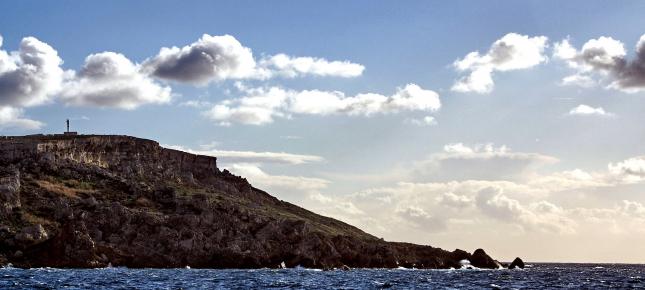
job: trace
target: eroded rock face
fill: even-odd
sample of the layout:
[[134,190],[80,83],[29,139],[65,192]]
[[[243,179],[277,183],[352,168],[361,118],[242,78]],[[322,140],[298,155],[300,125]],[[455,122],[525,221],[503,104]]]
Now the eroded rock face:
[[215,158],[161,148],[156,142],[123,136],[32,136],[0,139],[0,264],[10,263],[20,267],[101,267],[106,265],[136,267],[185,267],[231,268],[288,267],[302,266],[316,268],[373,267],[458,268],[460,260],[470,259],[476,267],[497,268],[496,262],[480,249],[473,254],[460,250],[450,252],[434,247],[384,241],[342,222],[315,214],[286,202],[281,201],[252,186],[244,179],[217,168]]
[[35,245],[41,243],[45,241],[49,238],[47,232],[41,224],[35,224],[37,225],[23,227],[20,232],[15,235],[15,240],[19,242],[23,246],[27,247]]
[[18,208],[21,206],[19,193],[20,187],[20,178],[19,171],[15,167],[11,166],[0,168],[0,215],[4,215],[8,214],[13,211],[14,208]]

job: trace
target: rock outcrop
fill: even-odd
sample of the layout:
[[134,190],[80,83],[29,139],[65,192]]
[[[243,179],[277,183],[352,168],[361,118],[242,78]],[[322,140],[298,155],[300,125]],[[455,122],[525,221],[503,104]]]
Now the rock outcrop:
[[509,266],[508,268],[511,269],[520,268],[518,269],[522,269],[526,266],[525,265],[521,258],[517,257],[516,257]]
[[470,258],[471,265],[472,265],[479,268],[491,268],[493,269],[502,267],[501,263],[493,259],[488,255],[486,253],[483,249],[476,249],[473,253],[471,259]]
[[35,135],[20,137],[0,137],[0,264],[10,263],[19,267],[102,267],[108,265],[134,267],[186,267],[230,268],[289,267],[336,268],[375,267],[458,268],[460,260],[467,259],[480,268],[496,268],[500,265],[481,249],[472,254],[461,250],[447,251],[435,247],[384,241],[342,222],[316,214],[278,199],[250,185],[247,180],[217,168],[216,158],[191,154],[161,147],[154,141],[124,136],[81,135],[77,136],[47,135]]

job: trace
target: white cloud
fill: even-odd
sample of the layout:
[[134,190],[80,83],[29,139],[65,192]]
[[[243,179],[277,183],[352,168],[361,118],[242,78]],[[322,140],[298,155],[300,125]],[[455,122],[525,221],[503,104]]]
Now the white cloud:
[[190,100],[182,102],[178,105],[188,107],[199,108],[201,109],[213,106],[213,103],[208,101],[194,100]]
[[442,194],[437,198],[437,200],[438,204],[446,206],[458,208],[462,208],[470,206],[474,203],[472,199],[468,197],[463,195],[459,195],[451,192],[446,192]]
[[[64,73],[60,66],[63,62],[58,55],[57,51],[46,43],[42,42],[34,37],[24,37],[21,42],[19,50],[9,53],[4,50],[0,50],[0,106],[7,106],[20,107],[38,105],[50,101],[54,94],[56,94],[60,88]],[[0,48],[2,45],[2,39],[0,36]]]
[[342,92],[334,91],[305,90],[301,91],[286,90],[278,87],[251,89],[246,90],[248,95],[242,98],[226,100],[218,104],[204,114],[223,125],[229,125],[233,123],[239,123],[255,125],[260,125],[273,122],[275,117],[289,117],[293,114],[321,115],[342,114],[353,116],[370,116],[376,114],[382,114],[397,113],[403,111],[427,111],[431,112],[439,110],[441,103],[437,93],[430,90],[425,90],[414,84],[409,84],[402,88],[399,88],[395,94],[388,96],[373,93],[361,94],[351,97],[345,96]]
[[22,109],[4,106],[0,106],[0,129],[7,128],[20,128],[24,129],[33,130],[39,129],[45,125],[41,122],[29,119],[23,117],[23,111]]
[[317,191],[326,188],[330,182],[324,179],[299,176],[275,175],[271,175],[263,171],[257,164],[243,163],[236,163],[228,165],[224,167],[233,173],[248,179],[254,186],[269,190],[273,189],[279,191],[285,189],[289,190],[308,191]]
[[568,114],[570,115],[579,116],[589,116],[591,115],[608,117],[613,116],[613,114],[605,111],[602,107],[596,107],[596,108],[583,104],[580,105],[570,110]]
[[406,119],[406,122],[413,125],[418,126],[432,126],[437,124],[437,122],[435,118],[431,116],[425,116],[425,117],[418,119],[414,118]]
[[444,180],[458,180],[479,179],[484,180],[515,179],[532,170],[544,165],[556,163],[558,159],[553,157],[536,153],[514,152],[504,145],[496,146],[492,143],[468,145],[461,143],[452,143],[444,146],[443,152],[434,154],[425,160],[419,162],[415,165],[413,174],[415,179],[425,181],[429,179],[433,181]]
[[239,79],[256,77],[258,73],[251,49],[245,47],[234,37],[230,35],[216,36],[205,34],[197,41],[181,48],[175,47],[163,47],[156,56],[145,61],[142,65],[146,71],[159,78],[200,85],[204,85],[210,82],[228,79]]
[[218,161],[229,163],[236,163],[240,162],[249,163],[280,163],[296,165],[324,161],[324,157],[313,155],[308,155],[294,154],[282,152],[265,152],[243,151],[215,150],[217,149],[203,150],[194,150],[175,145],[162,145],[163,147],[182,151],[199,155],[213,156],[218,158]]
[[[485,181],[469,180],[432,183],[400,183],[393,187],[367,189],[350,196],[349,201],[354,203],[369,216],[375,217],[386,227],[385,231],[392,231],[398,229],[405,231],[405,227],[451,231],[455,219],[459,219],[461,224],[471,224],[477,227],[479,223],[489,223],[510,225],[521,231],[528,232],[564,233],[568,234],[575,233],[578,225],[567,210],[540,198],[535,192],[540,192],[540,188],[533,188],[520,184],[502,181]],[[393,223],[389,221],[402,217],[404,222]],[[512,196],[520,197],[523,201]]]
[[637,157],[633,157],[620,162],[615,163],[609,163],[608,168],[609,172],[616,177],[625,182],[631,183],[636,182],[640,182],[645,180],[645,156],[639,156]]
[[527,177],[527,186],[534,188],[538,188],[546,193],[560,192],[564,191],[595,188],[612,186],[613,184],[608,180],[604,173],[591,173],[578,169],[564,171],[543,175],[536,175],[534,174]]
[[70,80],[66,82],[60,99],[68,105],[106,107],[126,109],[134,109],[145,104],[159,104],[168,103],[171,99],[171,89],[166,86],[161,86],[145,75],[140,72],[140,68],[121,54],[112,52],[103,52],[88,56],[82,69]]
[[394,211],[397,215],[405,220],[411,222],[415,226],[421,228],[425,230],[442,230],[446,228],[447,223],[447,219],[435,217],[429,214],[423,209],[417,206],[406,206],[408,207],[398,208]]
[[555,45],[554,56],[566,62],[568,66],[577,70],[576,74],[567,77],[563,80],[563,84],[589,85],[596,81],[590,78],[592,74],[598,75],[599,77],[608,81],[607,87],[623,91],[629,93],[639,92],[645,90],[645,33],[639,40],[636,45],[636,57],[631,61],[627,59],[627,53],[623,43],[610,37],[601,37],[587,41],[580,50],[575,49],[570,43],[569,39],[563,40]]
[[570,85],[578,86],[581,87],[585,88],[589,88],[593,87],[597,85],[597,82],[590,76],[583,74],[574,74],[576,75],[572,75],[564,77],[561,82],[561,85],[565,86]]
[[317,76],[352,77],[361,76],[365,66],[347,61],[330,61],[323,58],[309,57],[293,57],[282,53],[266,57],[257,62],[250,48],[244,46],[232,35],[214,36],[204,34],[199,40],[186,46],[169,48],[163,47],[157,55],[146,60],[143,64],[145,71],[159,78],[180,82],[201,85],[205,85],[211,82],[227,80],[256,79],[266,79],[277,76],[292,78],[299,76],[311,75]]
[[645,206],[642,204],[638,202],[633,201],[623,200],[622,205],[617,208],[626,215],[637,218],[644,219],[645,219]]
[[563,209],[547,201],[542,201],[533,203],[528,206],[522,205],[518,200],[512,199],[503,194],[502,190],[498,188],[489,188],[481,190],[477,195],[476,200],[477,208],[485,214],[493,218],[507,222],[516,223],[526,230],[536,229],[541,231],[565,234],[571,234],[576,232],[576,225],[575,221],[568,217]]
[[507,71],[525,69],[533,67],[547,60],[544,51],[547,45],[547,37],[543,36],[531,37],[514,33],[509,33],[493,43],[488,51],[483,55],[476,51],[468,54],[463,58],[454,62],[455,68],[459,71],[469,72],[469,76],[464,76],[455,83],[452,88],[453,91],[462,92],[489,93],[493,90],[494,84],[492,76],[494,71]]
[[359,64],[348,61],[329,61],[323,58],[305,57],[293,57],[283,54],[278,54],[264,59],[260,62],[260,66],[265,68],[273,74],[279,75],[292,78],[303,75],[328,76],[332,76],[348,78],[360,76],[366,67]]

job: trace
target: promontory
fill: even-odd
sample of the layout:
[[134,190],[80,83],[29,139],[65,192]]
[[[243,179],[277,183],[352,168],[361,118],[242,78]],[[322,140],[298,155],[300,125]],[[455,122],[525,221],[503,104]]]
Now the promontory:
[[346,223],[316,214],[293,204],[280,200],[253,186],[245,179],[218,168],[216,157],[196,155],[162,147],[155,141],[126,136],[104,135],[31,135],[0,138],[0,265],[11,264],[16,267],[78,267],[82,268],[114,266],[167,268],[171,267],[220,268],[306,267],[323,269],[368,267],[373,268],[458,268],[467,260],[477,268],[497,268],[501,265],[480,249],[471,253],[461,250],[448,251],[427,245],[384,241]]

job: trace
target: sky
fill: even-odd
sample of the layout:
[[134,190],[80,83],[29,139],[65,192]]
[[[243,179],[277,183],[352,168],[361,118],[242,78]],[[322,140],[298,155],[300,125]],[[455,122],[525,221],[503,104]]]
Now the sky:
[[0,13],[0,135],[18,135],[63,132],[68,118],[73,130],[83,134],[121,134],[156,140],[165,147],[218,157],[218,164],[281,199],[349,223],[386,240],[426,244],[451,250],[484,248],[491,256],[508,261],[519,255],[527,261],[645,263],[645,53],[644,1],[110,1],[1,1]]

